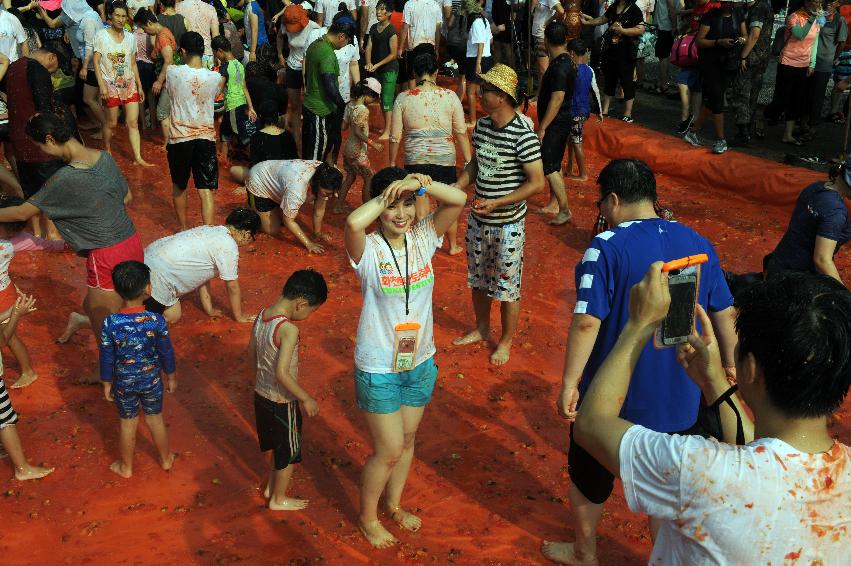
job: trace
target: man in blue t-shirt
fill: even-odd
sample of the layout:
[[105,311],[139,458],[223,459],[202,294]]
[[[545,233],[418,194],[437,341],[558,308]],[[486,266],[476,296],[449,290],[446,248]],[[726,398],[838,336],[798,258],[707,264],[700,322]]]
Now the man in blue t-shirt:
[[[655,175],[644,162],[634,159],[612,160],[599,174],[600,195],[599,208],[612,228],[596,236],[575,269],[577,300],[567,342],[562,389],[557,403],[561,416],[574,421],[583,396],[595,374],[615,344],[628,319],[629,292],[632,286],[642,280],[650,265],[657,261],[669,261],[696,254],[708,254],[709,260],[699,271],[698,303],[709,313],[717,332],[724,365],[733,378],[735,335],[733,316],[733,300],[724,278],[713,246],[693,230],[679,223],[658,218],[653,207],[657,197]],[[677,362],[675,348],[657,349],[650,343],[641,353],[623,405],[622,418],[659,432],[681,432],[696,424],[701,392]],[[568,454],[568,468],[570,476],[569,499],[577,523],[575,543],[546,543],[543,550],[546,557],[565,563],[596,563],[596,528],[604,503],[612,493],[614,476],[573,440],[573,429]]]

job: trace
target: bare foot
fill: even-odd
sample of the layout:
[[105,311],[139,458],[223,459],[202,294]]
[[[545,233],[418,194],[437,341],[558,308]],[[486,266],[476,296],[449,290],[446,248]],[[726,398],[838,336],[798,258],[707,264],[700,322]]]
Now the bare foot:
[[574,543],[544,541],[541,547],[541,551],[546,558],[555,562],[572,566],[598,566],[598,560],[594,557],[587,559],[581,559],[576,556],[574,548]]
[[419,530],[422,525],[422,520],[417,516],[400,507],[393,508],[388,508],[388,512],[393,520],[400,526],[408,531],[415,532]]
[[557,203],[553,204],[552,203],[539,208],[535,211],[540,214],[555,214],[559,212],[559,208]]
[[135,159],[135,164],[147,167],[154,167],[154,165],[145,161],[145,160],[140,157],[140,158]]
[[132,468],[128,469],[124,467],[123,463],[119,459],[110,465],[110,470],[116,474],[126,479],[132,478]]
[[23,470],[15,470],[15,479],[21,481],[40,479],[52,473],[55,469],[54,467],[49,468],[34,466],[27,464]]
[[454,246],[450,246],[450,248],[448,252],[448,255],[453,256],[461,253],[465,250],[464,249],[463,247],[456,245],[452,245]]
[[454,340],[452,344],[457,346],[471,344],[482,341],[486,340],[486,338],[477,328],[467,334]]
[[553,218],[547,223],[550,225],[562,225],[568,222],[572,219],[572,212],[569,211],[565,213],[560,212]]
[[172,468],[176,458],[177,458],[177,454],[172,451],[165,460],[161,462],[162,469],[169,472]]
[[359,520],[359,528],[370,544],[374,547],[380,549],[386,549],[400,542],[377,520],[368,524]]
[[490,363],[497,366],[503,365],[509,361],[510,351],[510,346],[499,345],[490,356]]
[[33,383],[38,377],[38,374],[33,371],[22,373],[18,380],[13,383],[10,388],[14,389],[18,389],[26,387]]
[[581,175],[583,176],[577,175],[570,175],[569,174],[568,179],[576,181],[583,182],[587,181],[588,179],[587,175]]
[[307,508],[309,502],[308,500],[292,498],[285,498],[281,501],[276,500],[273,498],[269,500],[268,507],[270,510],[277,511],[290,511],[299,510]]
[[380,136],[376,139],[381,140],[389,140],[390,137],[390,133],[388,132],[382,132]]
[[66,328],[62,335],[57,338],[55,342],[62,344],[67,343],[74,334],[80,329],[89,324],[89,320],[88,317],[80,313],[72,312],[69,317]]

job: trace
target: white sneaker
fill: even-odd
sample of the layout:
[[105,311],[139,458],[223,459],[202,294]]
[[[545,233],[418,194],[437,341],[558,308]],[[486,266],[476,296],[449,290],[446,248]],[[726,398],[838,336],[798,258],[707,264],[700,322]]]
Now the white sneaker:
[[693,131],[689,130],[684,136],[684,140],[694,147],[702,147],[704,144],[700,137]]
[[712,153],[717,154],[721,154],[725,153],[728,149],[728,145],[725,139],[719,139],[713,146]]

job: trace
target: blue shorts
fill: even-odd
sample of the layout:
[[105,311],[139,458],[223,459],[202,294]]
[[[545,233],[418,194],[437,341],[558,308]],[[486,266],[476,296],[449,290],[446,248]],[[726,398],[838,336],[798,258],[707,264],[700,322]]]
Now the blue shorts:
[[432,357],[408,371],[389,373],[371,373],[362,371],[356,368],[355,372],[357,401],[359,408],[370,413],[387,414],[398,411],[402,406],[421,407],[426,405],[430,401],[437,377],[438,369]]
[[688,67],[680,68],[676,76],[675,83],[687,86],[691,92],[701,92],[702,80],[700,69],[696,66],[694,67]]
[[137,417],[140,403],[145,415],[154,415],[162,413],[163,395],[163,381],[159,374],[148,378],[144,377],[136,379],[123,381],[114,381],[112,390],[114,401],[118,409],[119,416],[124,419],[129,419]]

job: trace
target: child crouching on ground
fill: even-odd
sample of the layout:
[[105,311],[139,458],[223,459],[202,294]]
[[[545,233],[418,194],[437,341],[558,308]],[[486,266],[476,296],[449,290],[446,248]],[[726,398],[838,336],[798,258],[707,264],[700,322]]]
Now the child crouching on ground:
[[305,509],[309,501],[286,497],[286,491],[293,472],[292,464],[301,463],[301,416],[299,402],[303,404],[308,416],[316,416],[319,411],[317,403],[297,382],[299,329],[293,322],[305,320],[327,300],[327,286],[322,274],[311,270],[302,270],[294,272],[287,281],[277,302],[261,311],[254,325],[249,345],[249,357],[255,368],[255,390],[254,401],[257,431],[260,451],[273,451],[272,463],[268,482],[264,496],[269,499],[268,509],[283,511]]
[[345,175],[341,190],[335,203],[333,211],[338,214],[344,212],[347,194],[359,174],[363,178],[362,197],[362,202],[370,201],[370,188],[372,176],[372,170],[367,151],[367,146],[380,151],[383,145],[369,139],[369,110],[367,106],[376,102],[380,96],[382,87],[376,78],[370,77],[355,85],[352,90],[352,98],[345,108],[342,125],[342,129],[350,128],[351,132],[342,150]]
[[[584,123],[590,115],[590,94],[592,90],[597,100],[597,108],[601,108],[599,91],[593,69],[587,63],[589,53],[585,44],[581,39],[574,39],[568,45],[568,50],[577,70],[576,79],[571,108],[572,116],[571,132],[568,141],[568,161],[567,168],[568,178],[579,181],[584,181],[588,179],[582,145],[582,133]],[[577,168],[577,175],[573,175],[573,161],[575,157]],[[602,112],[598,118],[603,121]]]
[[[3,371],[2,356],[0,356],[0,442],[3,448],[10,458],[14,467],[14,478],[20,481],[38,479],[52,473],[55,469],[29,465],[24,453],[16,427],[18,416],[12,405],[2,377]],[[31,296],[21,295],[16,298],[6,323],[0,326],[0,346],[4,346],[14,334],[19,318],[26,315],[35,310],[35,300]]]
[[[26,222],[12,222],[10,223],[0,223],[0,324],[5,324],[9,321],[18,297],[18,292],[16,287],[11,281],[9,274],[9,267],[15,253],[15,245],[12,240],[22,232],[26,226]],[[8,333],[8,337],[4,344],[8,345],[19,364],[21,373],[19,378],[10,387],[14,389],[26,387],[35,381],[38,376],[32,367],[27,348],[14,331]],[[24,200],[16,196],[0,195],[0,209],[24,204]],[[59,245],[65,245],[61,241]]]
[[109,467],[113,472],[125,478],[131,478],[140,404],[144,412],[145,420],[159,454],[161,467],[166,471],[171,469],[176,455],[170,451],[167,431],[162,417],[163,383],[161,372],[166,374],[168,392],[174,392],[177,386],[175,357],[165,318],[161,315],[146,311],[143,303],[151,294],[150,269],[143,263],[136,261],[127,261],[117,264],[112,272],[115,289],[125,303],[118,313],[109,315],[104,321],[100,336],[100,373],[106,400],[115,403],[120,417],[119,458]]

